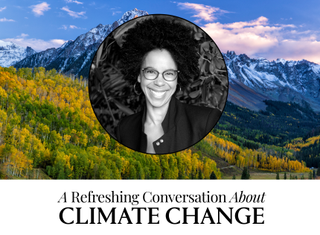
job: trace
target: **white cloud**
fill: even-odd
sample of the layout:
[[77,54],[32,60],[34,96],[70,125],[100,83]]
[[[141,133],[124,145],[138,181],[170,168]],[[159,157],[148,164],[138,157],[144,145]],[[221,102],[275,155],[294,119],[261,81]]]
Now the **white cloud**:
[[12,19],[10,19],[2,18],[1,17],[0,22],[16,22]]
[[[238,54],[244,53],[253,58],[262,57],[272,60],[279,58],[290,60],[298,60],[305,59],[320,64],[320,33],[317,31],[306,30],[303,26],[297,26],[290,24],[271,24],[266,16],[261,16],[256,19],[249,21],[242,21],[224,24],[217,22],[217,13],[221,13],[221,9],[201,4],[187,3],[178,3],[176,4],[184,9],[194,9],[199,14],[192,16],[198,18],[198,20],[203,20],[208,22],[201,28],[208,33],[218,46],[222,52],[230,51],[234,51]],[[228,11],[222,11],[223,14]]]
[[42,2],[42,3],[35,5],[30,6],[30,8],[32,8],[33,13],[34,11],[35,16],[39,16],[44,15],[44,12],[50,10],[48,9],[52,9],[49,6],[49,4],[45,2]]
[[65,44],[66,40],[58,39],[54,39],[46,41],[41,39],[31,38],[30,39],[26,38],[27,36],[27,34],[22,34],[14,38],[1,39],[4,41],[9,41],[21,46],[26,47],[28,46],[32,48],[37,51],[41,51],[45,50],[49,48],[55,48],[60,47],[64,42]]
[[64,0],[67,2],[65,3],[70,3],[83,4],[83,2],[81,2],[74,0]]
[[73,29],[78,29],[85,30],[85,28],[77,27],[79,26],[72,25],[66,26],[68,25],[61,25],[63,26],[58,29],[62,29],[67,30],[68,28]]
[[265,57],[267,57],[271,60],[274,60],[278,58],[283,58],[289,60],[300,60],[304,59],[320,64],[320,41],[318,40],[312,40],[314,39],[307,37],[309,38],[302,38],[298,40],[284,39],[286,40],[279,41],[279,43],[267,52]]
[[66,6],[66,7],[61,8],[61,10],[63,10],[67,12],[71,17],[76,18],[82,18],[80,17],[86,18],[85,13],[86,13],[85,11],[79,12],[75,12],[71,10]]
[[[245,53],[250,56],[262,50],[264,51],[273,46],[277,44],[277,38],[266,34],[268,30],[260,27],[256,29],[254,28],[249,29],[245,28],[241,31],[239,27],[234,28],[230,28],[230,25],[226,27],[222,24],[218,23],[210,23],[202,27],[211,37],[215,41],[218,46],[220,50],[225,52],[228,50],[232,50],[238,53]],[[260,31],[255,33],[255,30]]]
[[219,8],[206,5],[202,4],[192,3],[184,2],[186,3],[178,2],[173,2],[175,3],[182,9],[190,9],[196,12],[196,14],[191,17],[199,18],[198,19],[194,21],[198,23],[203,20],[208,22],[213,21],[217,19],[215,15],[218,14],[229,13],[228,11],[222,10]]
[[0,12],[1,12],[6,9],[6,7],[2,7],[1,9],[0,7]]
[[248,22],[235,22],[230,24],[212,23],[205,24],[202,29],[207,32],[216,43],[222,52],[230,51],[234,51],[238,54],[244,53],[251,57],[264,57],[270,60],[275,60],[278,58],[283,58],[289,60],[298,60],[305,59],[316,63],[320,63],[320,41],[317,40],[315,35],[310,35],[308,38],[306,35],[312,33],[309,31],[298,32],[297,30],[292,30],[292,28],[297,28],[293,25],[270,25],[267,18],[263,17],[259,17],[258,19]]
[[58,29],[62,29],[67,30],[68,27],[65,25],[61,25],[63,26]]
[[120,11],[114,11],[113,10],[112,15],[120,14],[122,12]]
[[22,32],[20,36],[17,37],[22,37],[23,38],[29,36],[28,34],[23,33]]

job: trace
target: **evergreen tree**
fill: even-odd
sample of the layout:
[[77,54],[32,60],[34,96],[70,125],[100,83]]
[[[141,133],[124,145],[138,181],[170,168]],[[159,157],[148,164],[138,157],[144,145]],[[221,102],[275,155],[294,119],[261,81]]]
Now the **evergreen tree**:
[[284,178],[286,181],[287,178],[286,171],[284,174]]
[[210,176],[210,179],[217,179],[216,175],[215,174],[213,170]]
[[235,180],[236,179],[236,175],[233,175],[233,179]]
[[313,175],[311,170],[309,173],[309,179],[313,179]]
[[242,174],[241,179],[250,179],[250,175],[249,171],[247,167],[244,167]]
[[313,179],[317,178],[316,177],[316,172],[317,171],[313,170]]
[[318,167],[317,172],[317,176],[320,176],[320,161]]
[[279,174],[279,172],[277,172],[276,175],[276,179],[279,180],[280,179]]

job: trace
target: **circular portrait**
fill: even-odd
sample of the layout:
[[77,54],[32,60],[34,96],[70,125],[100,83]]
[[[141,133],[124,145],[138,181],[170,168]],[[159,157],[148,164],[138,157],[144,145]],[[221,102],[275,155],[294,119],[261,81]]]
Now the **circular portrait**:
[[189,148],[201,140],[212,130],[222,114],[228,95],[228,82],[227,69],[222,55],[216,44],[201,28],[186,20],[175,16],[157,14],[139,17],[129,21],[116,28],[101,44],[92,62],[89,78],[89,93],[92,106],[97,118],[109,135],[125,146],[139,152],[151,154],[168,154]]

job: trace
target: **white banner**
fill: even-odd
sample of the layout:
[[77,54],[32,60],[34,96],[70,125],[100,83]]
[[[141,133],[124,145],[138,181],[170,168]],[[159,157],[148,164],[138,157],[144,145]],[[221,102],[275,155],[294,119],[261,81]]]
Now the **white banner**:
[[239,234],[305,234],[309,232],[317,233],[320,207],[319,199],[320,185],[318,180],[276,180],[270,181],[246,180],[187,180],[183,181],[173,180],[150,181],[126,180],[121,181],[107,180],[66,181],[56,180],[47,181],[25,180],[2,180],[0,184],[1,191],[0,200],[1,211],[0,215],[1,231],[7,231],[7,234],[102,234],[125,234],[162,234],[166,231],[170,234],[199,234],[203,232],[213,234],[235,232]]

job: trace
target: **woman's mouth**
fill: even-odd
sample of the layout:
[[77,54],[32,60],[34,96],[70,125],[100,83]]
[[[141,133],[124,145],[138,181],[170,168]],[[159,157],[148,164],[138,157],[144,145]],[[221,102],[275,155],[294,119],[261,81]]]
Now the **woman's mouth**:
[[167,90],[161,91],[150,89],[152,95],[156,98],[161,98],[165,95],[166,91]]

